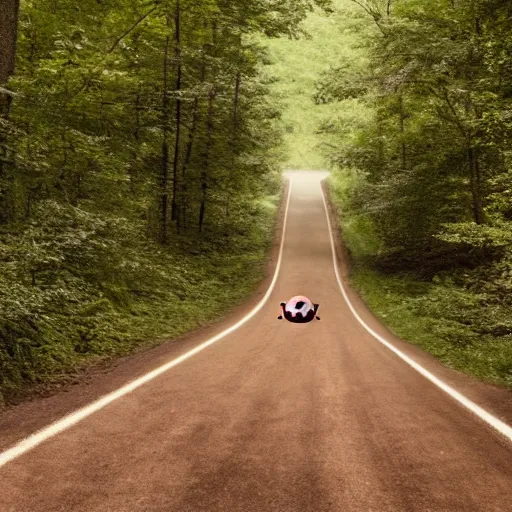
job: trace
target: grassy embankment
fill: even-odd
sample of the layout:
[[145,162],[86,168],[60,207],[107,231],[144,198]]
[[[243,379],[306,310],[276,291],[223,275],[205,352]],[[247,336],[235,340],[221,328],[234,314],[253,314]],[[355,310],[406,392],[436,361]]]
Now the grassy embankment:
[[53,248],[50,263],[60,258],[59,271],[51,285],[43,284],[49,273],[48,268],[42,270],[31,283],[30,276],[25,280],[6,271],[1,278],[0,309],[4,312],[0,328],[0,336],[17,338],[15,354],[0,349],[0,405],[14,403],[36,390],[71,380],[88,367],[159,344],[163,340],[175,338],[193,329],[216,320],[249,296],[264,276],[265,263],[275,231],[275,219],[281,197],[278,193],[255,202],[239,215],[236,223],[227,237],[205,236],[200,241],[182,240],[181,249],[175,244],[171,250],[163,250],[148,241],[136,246],[119,247],[117,242],[110,248],[105,249],[105,238],[100,238],[91,268],[84,268],[83,263],[83,251],[91,250],[89,245],[71,254],[67,245],[67,252],[59,254],[55,248],[70,233],[64,232],[47,247]]
[[493,326],[502,324],[500,318],[506,319],[508,312],[496,305],[483,294],[474,293],[459,284],[456,276],[447,274],[437,276],[432,280],[426,281],[411,273],[386,274],[375,269],[371,262],[379,250],[378,236],[363,216],[350,211],[349,192],[355,178],[348,173],[334,172],[329,180],[331,195],[340,215],[344,242],[350,254],[352,283],[366,303],[383,322],[398,336],[422,348],[436,357],[447,366],[489,382],[512,388],[512,337],[493,330]]

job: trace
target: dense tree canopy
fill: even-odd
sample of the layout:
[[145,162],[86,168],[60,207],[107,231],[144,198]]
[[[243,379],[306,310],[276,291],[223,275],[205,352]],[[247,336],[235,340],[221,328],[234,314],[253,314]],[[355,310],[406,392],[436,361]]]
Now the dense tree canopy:
[[[330,161],[336,169],[336,196],[341,199],[347,240],[363,273],[358,275],[368,296],[397,292],[395,304],[387,307],[388,300],[374,300],[376,307],[391,317],[400,310],[393,325],[399,333],[411,336],[403,316],[417,311],[414,338],[429,338],[427,345],[451,364],[486,375],[500,382],[512,383],[512,324],[510,320],[512,251],[512,153],[511,149],[512,7],[509,2],[490,0],[340,0],[337,23],[341,32],[351,34],[352,59],[335,60],[317,83],[316,103],[333,105],[333,113],[324,119],[321,128]],[[379,292],[377,282],[387,290]]]
[[363,69],[344,63],[334,66],[319,83],[316,98],[318,102],[359,101],[370,114],[366,123],[355,130],[326,122],[324,128],[325,134],[340,131],[347,142],[330,156],[339,166],[361,171],[366,178],[360,184],[357,200],[374,220],[386,249],[400,267],[407,258],[414,267],[420,260],[424,263],[433,255],[435,266],[456,264],[460,260],[447,258],[447,252],[471,249],[471,255],[478,261],[489,256],[509,238],[510,203],[505,198],[510,166],[510,59],[510,6],[505,2],[478,1],[460,2],[445,0],[380,2],[355,0],[344,3],[351,16],[365,16],[367,67]]
[[[269,222],[266,197],[279,193],[279,109],[269,96],[267,73],[262,72],[267,60],[262,37],[298,37],[301,33],[300,23],[316,4],[327,8],[327,0],[72,0],[7,0],[0,14],[0,319],[0,388],[7,388],[40,373],[57,371],[65,353],[102,353],[101,344],[121,337],[107,330],[122,320],[130,303],[148,298],[161,304],[164,292],[190,305],[194,283],[220,251],[227,266],[232,255],[248,258],[260,253]],[[205,314],[217,309],[214,298],[206,298]]]

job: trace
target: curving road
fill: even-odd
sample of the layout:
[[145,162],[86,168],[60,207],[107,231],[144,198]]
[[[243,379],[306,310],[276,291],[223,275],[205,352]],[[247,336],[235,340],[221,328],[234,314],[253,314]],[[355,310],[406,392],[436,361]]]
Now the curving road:
[[[115,512],[162,511],[296,512],[479,511],[507,512],[512,510],[512,442],[416,371],[364,329],[349,309],[336,281],[320,181],[325,175],[297,172],[293,177],[281,269],[267,304],[234,332],[58,434],[0,466],[0,512],[110,511]],[[19,407],[0,419],[0,450],[5,450],[70,407],[121,386],[126,373],[106,375],[88,391],[77,386],[68,393]],[[477,383],[444,368],[427,355],[393,337],[372,317],[361,302],[349,292],[358,312],[368,324],[414,360],[510,425],[512,418],[510,392]],[[277,321],[280,300],[302,293],[319,302],[321,321],[304,326]],[[139,377],[142,368],[174,358],[205,341],[205,332],[195,334],[178,346],[146,354],[131,378]],[[212,335],[225,327],[217,326]]]

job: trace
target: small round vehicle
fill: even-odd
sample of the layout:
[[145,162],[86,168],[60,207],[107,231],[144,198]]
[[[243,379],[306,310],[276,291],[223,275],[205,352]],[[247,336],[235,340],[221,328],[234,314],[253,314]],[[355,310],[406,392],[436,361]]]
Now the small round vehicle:
[[320,304],[315,304],[308,298],[304,296],[294,296],[286,302],[281,302],[280,305],[282,310],[282,314],[278,316],[279,320],[285,319],[292,323],[308,323],[315,319],[320,320],[320,318],[316,315]]

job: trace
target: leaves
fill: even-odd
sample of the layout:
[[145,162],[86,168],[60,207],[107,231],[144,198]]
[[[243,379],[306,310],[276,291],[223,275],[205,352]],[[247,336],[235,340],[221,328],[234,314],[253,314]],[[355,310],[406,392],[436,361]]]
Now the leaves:
[[[16,72],[7,85],[1,82],[0,101],[9,90],[9,116],[0,115],[0,332],[0,389],[9,390],[68,369],[90,355],[117,354],[134,347],[143,337],[179,334],[212,317],[249,290],[258,274],[275,207],[264,210],[258,201],[279,191],[280,111],[270,94],[263,37],[298,37],[301,33],[300,23],[316,4],[328,9],[327,0],[294,0],[263,2],[256,0],[185,0],[100,2],[93,0],[80,2],[43,0],[23,3],[19,18]],[[244,264],[247,282],[234,286]],[[217,266],[226,276],[219,283]]]

